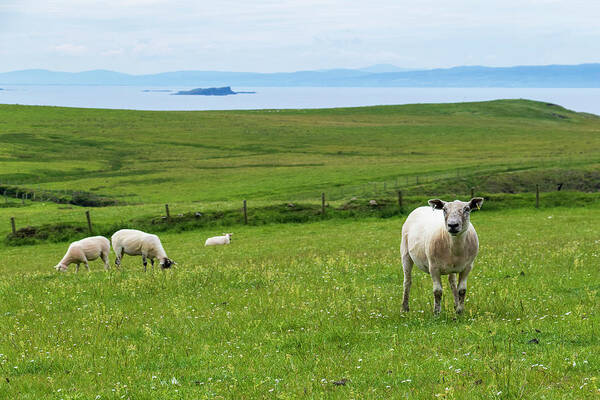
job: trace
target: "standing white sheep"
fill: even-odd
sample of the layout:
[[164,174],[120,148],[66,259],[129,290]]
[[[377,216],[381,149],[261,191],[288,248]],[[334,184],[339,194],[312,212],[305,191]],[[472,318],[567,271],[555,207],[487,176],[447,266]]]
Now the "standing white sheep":
[[205,241],[205,246],[224,245],[230,244],[233,233],[224,233],[223,236],[217,236],[209,238]]
[[109,269],[109,263],[110,243],[108,239],[102,236],[93,236],[71,243],[65,255],[59,263],[54,268],[58,271],[66,271],[70,264],[75,263],[76,265],[76,272],[78,272],[80,264],[84,263],[89,272],[89,266],[88,262],[99,258],[103,259],[105,270]]
[[[434,306],[434,313],[440,313],[442,293],[441,275],[448,275],[448,281],[454,296],[455,309],[458,314],[463,312],[467,286],[467,278],[478,252],[478,238],[475,230],[470,221],[470,211],[480,209],[484,198],[476,197],[467,202],[457,201],[447,202],[437,199],[429,200],[430,207],[419,207],[410,213],[402,228],[401,252],[404,275],[404,286],[403,311],[409,311],[409,296],[411,284],[411,275],[413,264],[425,272],[430,274],[433,282]],[[456,274],[458,274],[458,288],[456,281]]]
[[175,262],[168,258],[164,249],[158,236],[137,230],[129,229],[123,229],[114,233],[111,238],[113,249],[116,255],[115,265],[120,266],[123,255],[126,254],[134,256],[141,254],[145,272],[147,269],[147,260],[149,258],[154,269],[154,259],[157,258],[162,269],[170,268]]

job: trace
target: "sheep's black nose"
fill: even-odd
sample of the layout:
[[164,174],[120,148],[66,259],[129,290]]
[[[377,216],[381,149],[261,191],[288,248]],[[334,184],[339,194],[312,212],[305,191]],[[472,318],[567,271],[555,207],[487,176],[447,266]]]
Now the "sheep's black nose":
[[448,228],[449,226],[450,230],[457,230],[459,225],[458,223],[448,223]]

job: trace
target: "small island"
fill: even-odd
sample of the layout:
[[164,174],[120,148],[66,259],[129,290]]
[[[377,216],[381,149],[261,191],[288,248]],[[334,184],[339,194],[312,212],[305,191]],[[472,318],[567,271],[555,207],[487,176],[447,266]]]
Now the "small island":
[[222,96],[240,94],[252,94],[256,92],[238,92],[232,91],[230,86],[225,87],[213,88],[198,88],[187,91],[178,91],[172,95],[194,95],[215,96]]

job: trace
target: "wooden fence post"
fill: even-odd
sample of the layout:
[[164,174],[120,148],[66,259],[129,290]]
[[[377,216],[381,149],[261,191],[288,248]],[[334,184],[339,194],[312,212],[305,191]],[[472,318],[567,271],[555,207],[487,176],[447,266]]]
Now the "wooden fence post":
[[536,184],[536,203],[535,207],[538,208],[539,208],[539,184]]
[[475,197],[474,196],[474,189],[475,188],[471,187],[471,198]]
[[85,212],[88,226],[89,233],[91,234],[92,232],[92,224],[91,222],[90,211],[88,210]]
[[321,208],[321,213],[323,217],[325,214],[325,194],[326,193],[322,192],[321,197],[321,203],[322,201]]
[[15,219],[16,218],[12,217],[10,219],[11,222],[12,232],[14,235],[16,232]]
[[247,200],[243,200],[243,208],[244,224],[248,225],[247,210]]
[[23,193],[21,197],[22,203],[24,206],[25,202],[25,193]]
[[400,189],[398,192],[398,205],[400,209],[401,211],[403,207],[403,203],[402,192]]
[[170,222],[170,216],[169,205],[167,204],[165,204],[166,216],[168,221],[169,220]]

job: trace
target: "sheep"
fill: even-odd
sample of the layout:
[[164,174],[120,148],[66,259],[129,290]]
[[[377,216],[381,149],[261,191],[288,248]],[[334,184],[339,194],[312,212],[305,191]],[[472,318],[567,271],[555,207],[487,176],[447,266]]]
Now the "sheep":
[[[409,311],[409,296],[411,284],[411,272],[414,264],[425,272],[430,274],[433,282],[434,306],[434,314],[439,314],[442,295],[441,275],[448,275],[448,281],[454,297],[455,310],[458,315],[463,312],[467,286],[467,278],[471,270],[478,251],[479,244],[477,234],[473,226],[470,222],[470,212],[481,208],[484,198],[476,197],[467,202],[458,201],[448,202],[437,199],[427,201],[433,210],[428,207],[419,207],[411,212],[403,225],[402,230],[401,252],[404,276],[403,289],[403,311]],[[456,274],[458,274],[458,287],[456,280]]]
[[102,236],[95,236],[93,237],[88,237],[70,244],[66,253],[59,263],[54,268],[58,271],[66,271],[70,264],[75,263],[77,273],[79,270],[80,263],[84,263],[89,272],[89,266],[88,261],[94,260],[98,258],[103,259],[105,270],[110,268],[109,263],[110,243],[108,239]]
[[168,258],[164,249],[158,236],[137,230],[129,229],[121,229],[113,234],[111,238],[112,242],[112,246],[116,256],[115,265],[120,266],[123,255],[126,254],[133,256],[141,254],[145,273],[147,269],[147,259],[149,259],[154,269],[154,258],[158,259],[160,266],[164,269],[169,268],[176,263],[172,260]]
[[231,242],[231,237],[234,233],[223,233],[223,236],[217,236],[209,238],[205,241],[205,246],[224,245],[230,244]]

